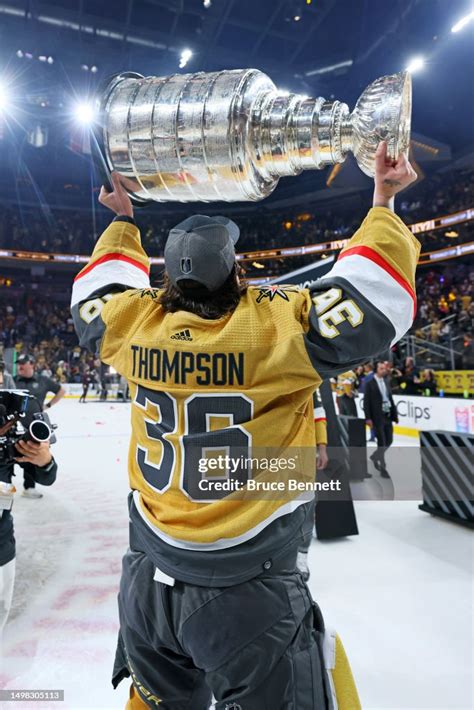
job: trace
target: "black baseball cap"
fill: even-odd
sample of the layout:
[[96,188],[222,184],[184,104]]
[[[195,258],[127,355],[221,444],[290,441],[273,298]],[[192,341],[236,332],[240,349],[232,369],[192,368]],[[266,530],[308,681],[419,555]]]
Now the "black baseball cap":
[[220,288],[229,276],[235,264],[235,245],[238,240],[240,233],[239,227],[231,219],[221,216],[194,215],[177,224],[169,233],[164,252],[166,270],[173,285],[179,287],[180,280],[193,280],[212,292]]
[[27,354],[22,354],[17,358],[16,362],[17,366],[19,364],[21,365],[29,363],[33,364],[35,363],[35,359],[33,355]]

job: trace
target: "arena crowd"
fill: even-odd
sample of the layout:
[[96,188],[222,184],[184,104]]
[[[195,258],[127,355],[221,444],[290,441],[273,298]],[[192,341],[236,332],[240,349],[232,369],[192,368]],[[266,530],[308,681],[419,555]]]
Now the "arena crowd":
[[[79,348],[64,292],[59,299],[54,292],[54,279],[47,274],[28,289],[28,283],[19,284],[16,290],[0,286],[0,347],[4,350],[12,347],[18,353],[27,352],[35,355],[38,371],[64,382],[80,383],[88,373],[94,371],[94,358]],[[456,368],[469,369],[474,368],[474,303],[473,299],[474,269],[464,262],[451,261],[433,268],[420,268],[417,277],[418,315],[411,332],[415,337],[456,350]],[[344,209],[326,212],[321,216],[300,210],[283,214],[270,211],[258,217],[238,216],[237,220],[241,227],[240,252],[329,241],[350,237],[360,223],[363,212],[344,215]],[[30,214],[11,209],[6,211],[0,224],[0,247],[37,251],[88,254],[94,247],[94,234],[82,212],[65,211]],[[398,206],[398,213],[409,223],[457,211],[474,205],[474,170],[463,170],[435,174],[412,189]],[[142,213],[139,218],[145,249],[152,255],[162,255],[171,220]],[[308,263],[308,257],[297,257],[288,260],[274,259],[259,262],[245,262],[247,276],[276,276]],[[420,235],[425,250],[429,241],[452,245],[459,240],[466,241],[474,227],[468,223],[455,228],[459,238],[446,238],[443,231]],[[393,357],[399,369],[403,364],[402,355],[395,352]]]
[[[365,214],[365,205],[358,199],[356,210],[351,203],[349,208],[342,203],[329,210],[302,211],[301,207],[284,211],[264,209],[258,214],[233,214],[231,204],[225,212],[238,223],[241,229],[238,251],[252,251],[318,243],[350,237],[358,227]],[[0,248],[18,249],[45,252],[88,255],[93,248],[94,242],[105,225],[103,213],[99,213],[94,220],[91,211],[58,210],[49,208],[31,210],[26,207],[21,209],[4,209],[0,226]],[[431,175],[411,189],[397,207],[397,211],[407,224],[455,212],[474,205],[474,170],[466,169]],[[174,223],[172,215],[163,216],[154,211],[146,210],[139,213],[143,244],[151,256],[162,256],[169,229]],[[419,235],[424,249],[471,240],[474,228],[468,224],[456,228],[458,237],[444,238],[444,230],[430,232]]]

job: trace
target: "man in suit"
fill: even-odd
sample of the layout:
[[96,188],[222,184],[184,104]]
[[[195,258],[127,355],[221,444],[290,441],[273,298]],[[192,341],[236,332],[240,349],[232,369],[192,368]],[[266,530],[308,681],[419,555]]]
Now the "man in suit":
[[380,472],[382,477],[389,478],[385,460],[385,453],[393,441],[393,422],[398,423],[398,415],[389,384],[386,378],[389,373],[386,363],[380,361],[375,364],[373,379],[366,383],[364,397],[364,409],[368,426],[374,429],[377,442],[377,449],[371,457],[376,469]]

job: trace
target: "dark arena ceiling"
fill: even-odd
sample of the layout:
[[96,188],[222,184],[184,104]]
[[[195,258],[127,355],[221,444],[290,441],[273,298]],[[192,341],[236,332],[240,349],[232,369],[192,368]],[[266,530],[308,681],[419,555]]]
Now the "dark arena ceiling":
[[[315,96],[334,97],[347,102],[351,108],[365,86],[378,76],[403,70],[414,56],[423,56],[425,68],[414,75],[413,130],[425,140],[432,140],[449,148],[443,157],[459,157],[473,149],[473,23],[460,33],[450,32],[453,24],[472,10],[470,0],[112,0],[0,0],[0,80],[6,78],[28,121],[40,119],[49,125],[48,145],[41,149],[21,144],[19,124],[0,140],[0,157],[3,161],[0,187],[6,195],[21,172],[54,188],[54,180],[91,185],[89,160],[68,150],[69,108],[72,101],[93,96],[96,87],[111,74],[127,69],[153,76],[254,66],[269,74],[279,88]],[[328,171],[284,180],[270,201],[289,200],[297,193],[324,189]],[[179,69],[180,55],[187,48],[193,53],[185,68]],[[15,144],[14,152],[8,153],[8,142]],[[19,169],[20,144],[22,165]]]

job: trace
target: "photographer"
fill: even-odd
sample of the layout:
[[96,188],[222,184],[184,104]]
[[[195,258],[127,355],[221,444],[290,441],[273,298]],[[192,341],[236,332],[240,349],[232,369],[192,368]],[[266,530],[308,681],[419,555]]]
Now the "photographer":
[[[51,392],[55,395],[46,405],[46,409],[50,408],[63,398],[65,394],[64,388],[57,382],[46,376],[36,374],[34,366],[35,361],[32,355],[24,354],[17,359],[18,374],[15,380],[16,387],[23,390],[27,390],[36,400],[41,412],[44,408],[44,401],[47,394]],[[33,468],[30,463],[26,462],[22,465],[24,472],[24,490],[22,494],[26,497],[34,499],[42,498],[42,494],[35,490],[35,480]],[[32,412],[28,411],[28,415],[37,411],[36,406]]]
[[[0,635],[6,622],[11,604],[14,583],[15,569],[15,543],[13,521],[11,510],[11,506],[13,502],[13,493],[0,495],[1,505],[0,510]],[[50,451],[49,442],[38,443],[33,441],[19,441],[15,446],[18,453],[14,460],[23,465],[28,465],[30,474],[36,482],[42,485],[50,485],[55,482],[57,471],[57,465]],[[14,462],[0,465],[0,482],[10,485],[14,472]],[[0,430],[0,435],[4,434],[11,424],[9,423]]]

